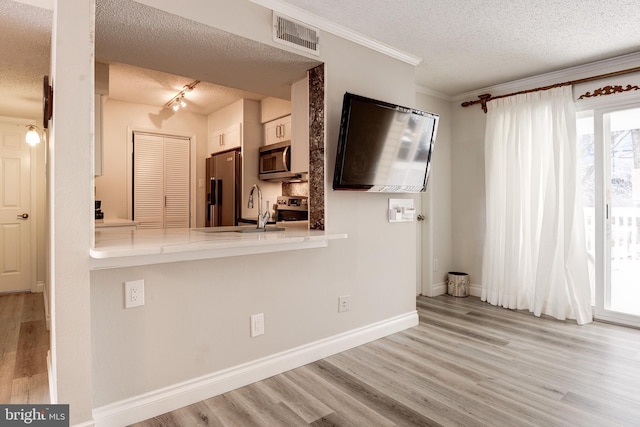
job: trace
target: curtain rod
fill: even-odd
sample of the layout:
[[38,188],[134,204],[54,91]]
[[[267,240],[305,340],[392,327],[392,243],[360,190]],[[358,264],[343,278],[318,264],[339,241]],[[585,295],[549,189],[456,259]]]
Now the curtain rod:
[[[516,92],[508,94],[496,96],[493,96],[489,94],[483,94],[478,96],[478,100],[463,102],[462,107],[472,106],[470,105],[480,104],[483,111],[487,114],[487,102],[491,100],[514,96],[516,95],[529,93],[546,90],[554,88],[583,83],[632,73],[640,72],[640,67],[636,67],[628,69],[612,72],[595,76],[554,84]],[[597,95],[586,94],[582,96],[595,96]],[[614,90],[609,92],[604,94],[614,93]],[[616,90],[615,92],[619,92],[624,90]],[[631,87],[631,88],[636,89],[637,87]],[[632,90],[628,88],[625,90]]]

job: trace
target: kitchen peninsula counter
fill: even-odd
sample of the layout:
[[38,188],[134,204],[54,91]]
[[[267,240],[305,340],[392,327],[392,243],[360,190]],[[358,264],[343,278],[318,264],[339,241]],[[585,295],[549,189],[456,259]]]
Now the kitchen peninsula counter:
[[[97,229],[95,236],[95,247],[90,250],[92,270],[128,267],[163,263],[218,258],[324,247],[328,246],[328,240],[348,238],[346,233],[330,233],[323,231],[291,226],[281,231],[240,232],[232,231],[213,232],[206,228],[184,229],[163,229],[104,232]],[[235,227],[215,227],[230,230]]]

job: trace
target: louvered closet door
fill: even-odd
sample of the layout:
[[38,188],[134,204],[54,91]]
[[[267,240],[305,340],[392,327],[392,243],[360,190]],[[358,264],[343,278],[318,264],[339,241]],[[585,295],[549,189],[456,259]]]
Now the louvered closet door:
[[135,221],[139,221],[138,229],[157,228],[189,228],[190,192],[189,184],[190,166],[190,139],[183,139],[135,133],[134,140],[133,205],[134,209],[133,216]]
[[189,140],[173,138],[165,138],[165,155],[164,159],[165,179],[165,228],[189,228],[189,203],[190,199],[189,182],[189,163],[190,157]]

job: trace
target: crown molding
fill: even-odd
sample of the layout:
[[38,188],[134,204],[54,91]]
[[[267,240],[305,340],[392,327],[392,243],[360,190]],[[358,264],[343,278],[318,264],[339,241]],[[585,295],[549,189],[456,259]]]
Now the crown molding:
[[403,51],[381,42],[314,14],[292,5],[281,0],[250,0],[251,2],[272,10],[273,11],[287,16],[296,20],[345,39],[411,65],[416,66],[422,62],[422,58]]
[[490,93],[495,96],[548,85],[565,82],[625,69],[640,66],[640,52],[634,53],[590,63],[516,80],[471,91],[451,97],[453,101],[466,101],[475,99],[478,95],[483,94]]

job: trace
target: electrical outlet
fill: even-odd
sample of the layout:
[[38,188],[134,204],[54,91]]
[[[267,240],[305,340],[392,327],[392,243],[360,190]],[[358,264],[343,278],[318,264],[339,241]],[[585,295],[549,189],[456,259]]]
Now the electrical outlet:
[[251,338],[259,336],[264,334],[265,330],[264,313],[255,314],[250,316],[250,334]]
[[338,311],[341,312],[345,312],[350,310],[350,295],[339,296],[339,304]]
[[125,302],[125,308],[131,308],[145,305],[144,298],[144,280],[136,280],[134,281],[130,281],[124,282]]

